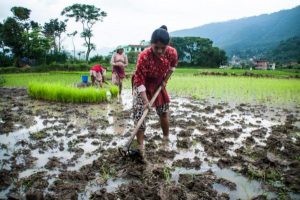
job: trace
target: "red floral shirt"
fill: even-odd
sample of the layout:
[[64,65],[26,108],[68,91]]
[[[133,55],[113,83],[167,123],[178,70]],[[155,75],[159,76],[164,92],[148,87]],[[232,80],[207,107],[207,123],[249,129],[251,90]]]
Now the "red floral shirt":
[[[150,100],[161,83],[163,79],[170,69],[176,66],[178,62],[178,58],[176,49],[168,45],[164,54],[160,56],[155,55],[151,47],[148,48],[141,52],[138,59],[135,73],[133,79],[133,85],[136,87],[141,87],[143,85],[145,86],[148,99]],[[154,107],[159,106],[170,102],[169,96],[165,88],[163,88],[159,95],[154,103]]]
[[92,71],[101,72],[102,72],[103,68],[100,64],[98,64],[94,65],[91,69]]

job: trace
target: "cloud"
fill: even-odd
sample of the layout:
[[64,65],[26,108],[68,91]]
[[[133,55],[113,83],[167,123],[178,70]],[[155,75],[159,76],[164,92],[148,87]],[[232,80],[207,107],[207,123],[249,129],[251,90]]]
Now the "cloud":
[[[0,1],[0,21],[11,15],[10,8],[14,6],[23,6],[32,10],[31,17],[34,20],[42,24],[52,18],[64,18],[60,14],[64,7],[77,3],[92,4],[106,11],[108,15],[103,22],[99,22],[95,24],[93,41],[99,49],[105,47],[114,47],[121,44],[136,43],[144,39],[149,39],[153,30],[163,24],[167,25],[169,30],[172,31],[185,28],[189,28],[213,22],[222,21],[273,12],[294,7],[300,4],[300,0],[242,0],[212,0],[208,1],[202,0],[186,0],[182,1],[166,0],[154,0],[150,1],[132,0],[38,0],[14,0],[4,1]],[[67,29],[69,33],[75,30],[81,32],[81,26],[73,20],[69,20]],[[65,48],[72,49],[71,39],[66,37],[64,41]],[[83,40],[78,35],[75,41],[77,48],[82,48]]]

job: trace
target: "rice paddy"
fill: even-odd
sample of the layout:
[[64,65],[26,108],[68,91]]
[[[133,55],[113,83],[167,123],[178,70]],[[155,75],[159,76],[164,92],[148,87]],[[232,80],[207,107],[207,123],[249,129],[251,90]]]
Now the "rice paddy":
[[[300,79],[270,78],[262,77],[258,78],[254,77],[232,76],[204,76],[200,75],[196,76],[192,74],[203,71],[202,69],[180,69],[179,67],[171,78],[168,85],[168,90],[171,94],[179,96],[190,97],[197,99],[213,99],[214,101],[218,101],[242,103],[271,104],[286,106],[285,105],[292,106],[300,104]],[[88,75],[87,72],[52,72],[48,73],[38,73],[16,74],[6,74],[2,76],[5,78],[4,86],[27,87],[30,82],[51,83],[55,83],[72,86],[81,81],[81,75]],[[110,91],[112,97],[116,97],[118,93],[116,92],[117,88],[109,84],[107,89]],[[131,85],[129,79],[124,81],[124,88],[130,89]],[[283,72],[279,71],[275,73],[271,71],[270,73],[277,74],[279,78],[282,75],[286,75],[287,72]],[[244,70],[235,70],[237,74],[246,71]],[[263,72],[255,70],[255,73],[267,73],[268,71]],[[294,73],[295,76],[298,73]],[[107,78],[109,79],[109,74]]]
[[267,104],[278,105],[300,105],[300,79],[286,79],[264,78],[240,77],[205,76],[175,76],[169,81],[168,90],[175,95],[192,97],[196,99],[213,99],[216,101],[243,103]]

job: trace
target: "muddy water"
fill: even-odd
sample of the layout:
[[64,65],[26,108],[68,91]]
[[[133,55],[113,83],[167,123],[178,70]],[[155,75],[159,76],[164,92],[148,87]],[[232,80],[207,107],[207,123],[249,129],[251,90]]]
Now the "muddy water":
[[[183,98],[173,97],[170,112],[170,141],[162,142],[162,134],[154,110],[147,120],[146,142],[147,158],[150,163],[146,166],[133,159],[123,159],[118,156],[117,148],[126,142],[133,128],[131,117],[131,92],[126,90],[119,100],[99,105],[77,105],[52,103],[30,100],[23,89],[1,89],[1,91],[0,150],[1,179],[0,184],[0,198],[12,197],[21,198],[30,195],[42,195],[47,199],[60,198],[81,199],[98,198],[122,199],[126,196],[145,199],[178,199],[178,195],[185,199],[197,199],[201,198],[222,199],[283,198],[298,199],[300,190],[299,141],[300,107],[288,109],[245,104],[238,105],[223,103],[217,104]],[[171,193],[179,193],[172,197]]]

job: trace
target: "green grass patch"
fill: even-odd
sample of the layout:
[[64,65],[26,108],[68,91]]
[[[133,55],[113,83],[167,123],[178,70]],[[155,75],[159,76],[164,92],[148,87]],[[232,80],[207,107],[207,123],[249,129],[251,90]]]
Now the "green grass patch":
[[105,183],[110,179],[116,176],[116,172],[115,168],[112,167],[105,164],[104,163],[101,167],[100,171],[100,175],[103,183]]
[[107,101],[107,91],[108,90],[100,88],[102,89],[92,87],[86,88],[77,88],[70,86],[64,85],[60,83],[48,83],[30,82],[28,88],[28,93],[32,98],[44,100],[55,101],[69,103],[95,103]]
[[3,86],[4,85],[6,81],[4,77],[2,76],[0,76],[0,86]]

